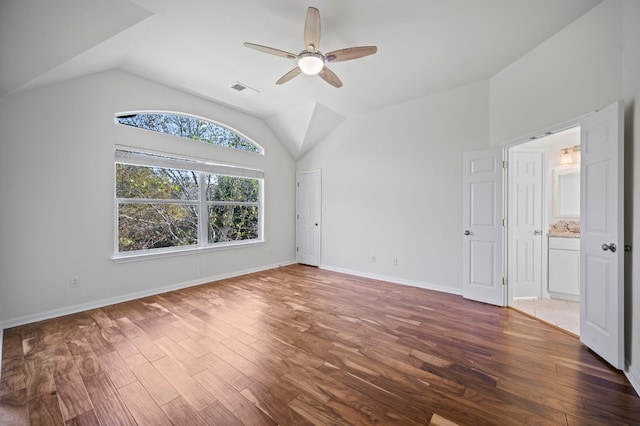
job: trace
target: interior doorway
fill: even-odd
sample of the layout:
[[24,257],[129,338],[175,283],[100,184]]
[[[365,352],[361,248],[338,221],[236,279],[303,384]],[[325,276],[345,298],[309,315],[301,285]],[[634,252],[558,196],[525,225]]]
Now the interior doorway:
[[509,306],[579,336],[580,330],[580,125],[522,143],[508,147],[507,187],[508,191],[507,255],[508,259]]

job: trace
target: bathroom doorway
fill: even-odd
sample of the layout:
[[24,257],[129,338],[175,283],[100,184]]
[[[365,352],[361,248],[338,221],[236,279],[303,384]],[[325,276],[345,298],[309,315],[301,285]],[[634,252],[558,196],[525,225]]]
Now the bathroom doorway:
[[507,186],[508,194],[507,251],[508,261],[509,305],[515,309],[579,336],[580,318],[580,149],[580,127],[576,126],[562,131],[547,134],[508,148]]

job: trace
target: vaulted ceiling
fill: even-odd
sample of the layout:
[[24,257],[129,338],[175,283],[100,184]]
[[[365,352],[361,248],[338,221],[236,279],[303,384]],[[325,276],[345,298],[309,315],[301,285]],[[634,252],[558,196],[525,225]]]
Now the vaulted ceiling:
[[[0,0],[0,96],[63,80],[111,69],[120,69],[263,118],[295,158],[299,158],[348,117],[489,78],[592,8],[603,0],[353,0],[346,1],[311,0],[307,3],[293,0],[61,0]],[[322,32],[320,51],[326,52],[351,46],[377,45],[378,54],[351,61],[330,64],[345,85],[335,89],[317,76],[300,75],[282,86],[274,83],[296,65],[294,61],[249,49],[242,45],[246,41],[269,46],[297,54],[304,49],[303,30],[308,5],[320,9]],[[256,93],[230,89],[237,81],[253,89]]]

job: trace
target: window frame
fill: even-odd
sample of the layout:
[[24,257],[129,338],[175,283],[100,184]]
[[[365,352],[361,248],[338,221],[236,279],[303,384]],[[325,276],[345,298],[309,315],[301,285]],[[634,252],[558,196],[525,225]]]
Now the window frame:
[[[161,257],[170,257],[198,252],[222,250],[246,246],[264,245],[264,170],[242,167],[220,162],[215,162],[192,158],[183,155],[162,153],[138,148],[116,145],[114,152],[114,244],[112,260],[116,262],[122,262]],[[197,244],[190,245],[129,251],[119,251],[119,208],[120,204],[172,204],[197,206],[198,214],[197,232],[198,238]],[[116,193],[117,171],[117,164],[125,164],[146,167],[152,167],[184,170],[197,173],[199,195],[198,200],[128,198],[118,198]],[[209,243],[209,205],[252,205],[258,207],[258,237],[251,239]],[[207,185],[206,178],[207,174],[251,179],[256,179],[258,183],[258,202],[224,201],[207,201],[206,196]]]
[[[241,152],[257,155],[265,156],[265,149],[251,138],[239,131],[216,121],[200,116],[192,114],[171,111],[155,110],[143,110],[139,111],[127,111],[114,114],[114,122],[116,125],[167,135],[194,142],[203,143],[208,145]],[[258,152],[240,149],[215,143],[201,139],[192,139],[188,137],[138,126],[122,123],[117,120],[120,118],[125,118],[134,115],[170,115],[204,121],[215,126],[234,133],[256,148]]]

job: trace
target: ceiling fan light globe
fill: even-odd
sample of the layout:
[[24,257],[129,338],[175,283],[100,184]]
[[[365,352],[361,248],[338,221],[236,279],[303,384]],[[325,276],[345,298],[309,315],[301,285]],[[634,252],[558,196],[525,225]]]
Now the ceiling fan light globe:
[[308,75],[316,75],[323,69],[324,65],[324,59],[322,55],[317,53],[308,52],[304,52],[299,55],[298,60],[298,66],[302,72]]

